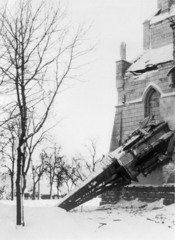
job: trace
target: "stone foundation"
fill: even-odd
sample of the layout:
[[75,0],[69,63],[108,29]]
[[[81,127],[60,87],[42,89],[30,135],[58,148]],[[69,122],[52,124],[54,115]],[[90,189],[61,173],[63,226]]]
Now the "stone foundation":
[[116,204],[119,200],[123,199],[129,201],[136,199],[136,198],[141,201],[148,202],[153,202],[162,199],[164,199],[163,203],[165,204],[163,205],[168,205],[174,203],[175,203],[175,184],[166,184],[164,185],[131,185],[124,187],[120,187],[116,188],[112,191],[108,191],[107,194],[103,194],[102,200],[100,204],[100,205],[109,204]]

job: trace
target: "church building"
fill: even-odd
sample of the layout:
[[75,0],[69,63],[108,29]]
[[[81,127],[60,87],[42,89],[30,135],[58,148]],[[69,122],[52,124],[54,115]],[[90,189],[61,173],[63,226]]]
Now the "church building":
[[[145,117],[150,116],[158,123],[160,121],[167,121],[170,128],[175,130],[175,0],[157,0],[157,9],[152,16],[143,23],[143,51],[135,58],[133,62],[128,62],[126,58],[126,44],[122,43],[120,47],[120,53],[121,59],[116,62],[116,86],[118,94],[118,103],[116,107],[116,110],[110,148],[110,152],[119,147],[125,140],[130,133],[139,126],[139,122],[143,120]],[[147,189],[146,192],[155,192],[158,191],[160,194],[160,189],[167,184],[166,192],[173,193],[172,187],[168,188],[168,182],[175,170],[175,153],[172,160],[165,167],[160,167],[146,177],[141,175],[139,177],[139,183],[133,186],[126,187],[125,190],[130,198],[139,196],[139,188],[141,192],[140,195],[143,201],[143,190],[145,186],[149,186],[154,190]],[[102,195],[102,203],[115,202],[121,195],[121,189],[115,189]],[[156,196],[153,194],[155,200],[160,198],[164,195]],[[171,202],[174,198],[173,194],[167,201]],[[145,194],[151,200],[147,193]]]

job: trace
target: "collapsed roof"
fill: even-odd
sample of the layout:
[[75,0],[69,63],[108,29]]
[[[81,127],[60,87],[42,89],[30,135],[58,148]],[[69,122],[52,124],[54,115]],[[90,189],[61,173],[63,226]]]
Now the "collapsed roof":
[[173,44],[170,44],[159,48],[153,49],[149,49],[142,52],[140,56],[136,59],[128,69],[127,71],[132,72],[144,72],[150,69],[148,68],[152,68],[151,69],[155,66],[162,63],[168,62],[173,60]]
[[[165,46],[157,48],[152,49],[150,44],[150,49],[146,50],[143,51],[133,62],[127,71],[127,72],[138,73],[142,73],[147,71],[154,70],[156,69],[158,64],[164,63],[166,62],[173,61],[173,43],[172,43]],[[155,13],[145,22],[149,21],[149,25],[153,25],[163,21],[167,19],[171,22],[171,21],[175,22],[175,4],[172,4],[172,5],[169,11],[163,12],[162,13],[161,9],[157,9]]]

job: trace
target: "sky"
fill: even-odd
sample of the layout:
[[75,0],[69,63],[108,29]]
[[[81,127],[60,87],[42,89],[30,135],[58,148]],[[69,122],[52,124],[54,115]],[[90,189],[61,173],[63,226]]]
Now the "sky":
[[120,60],[120,45],[122,41],[126,42],[126,50],[127,60],[130,61],[142,51],[143,41],[143,32],[142,23],[153,14],[157,7],[157,0],[95,0],[64,0],[67,6],[68,14],[72,22],[79,23],[84,23],[91,26],[88,37],[90,45],[93,41],[98,43],[95,49],[87,58],[88,65],[81,77],[81,81],[76,83],[67,91],[62,94],[58,105],[55,110],[57,113],[57,119],[61,120],[57,127],[53,130],[56,137],[58,144],[61,144],[64,151],[68,154],[73,155],[78,152],[82,152],[85,144],[91,139],[97,139],[98,151],[99,155],[107,153],[109,149],[114,119],[115,113],[115,107],[117,104],[117,93],[115,85],[115,61]]
[[[157,0],[78,0],[60,0],[67,8],[67,16],[70,20],[72,25],[82,25],[91,26],[87,36],[90,47],[92,44],[96,45],[95,49],[84,59],[87,64],[82,69],[81,74],[78,78],[80,81],[75,80],[71,86],[59,96],[54,106],[54,111],[51,116],[55,122],[60,122],[50,133],[55,137],[56,144],[62,146],[64,153],[71,156],[83,152],[84,147],[89,141],[89,139],[96,139],[97,143],[99,156],[108,152],[110,144],[115,113],[115,107],[117,104],[117,93],[115,83],[115,77],[116,69],[115,62],[120,59],[120,45],[122,41],[126,42],[126,50],[127,60],[131,61],[142,51],[143,35],[143,30],[142,23],[154,13],[157,7]],[[14,4],[14,0],[8,0],[9,4]],[[33,1],[37,3],[39,0],[31,0]],[[59,0],[54,0],[54,2],[59,2]]]

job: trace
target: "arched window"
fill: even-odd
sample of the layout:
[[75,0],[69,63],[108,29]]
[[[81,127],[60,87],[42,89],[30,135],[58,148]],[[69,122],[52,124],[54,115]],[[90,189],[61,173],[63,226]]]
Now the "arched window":
[[153,116],[155,120],[160,120],[159,105],[160,93],[153,88],[151,88],[147,94],[145,101],[145,117],[148,116]]

